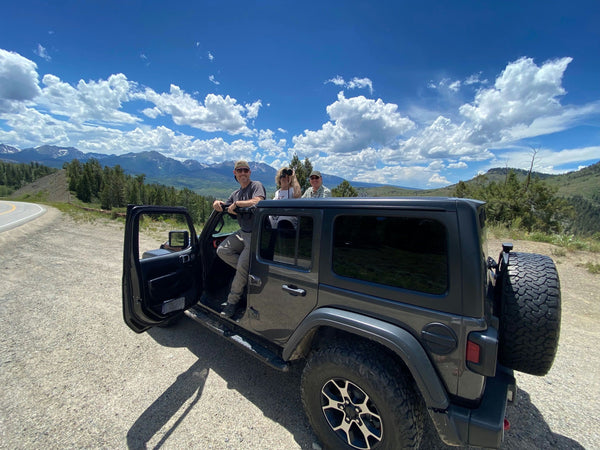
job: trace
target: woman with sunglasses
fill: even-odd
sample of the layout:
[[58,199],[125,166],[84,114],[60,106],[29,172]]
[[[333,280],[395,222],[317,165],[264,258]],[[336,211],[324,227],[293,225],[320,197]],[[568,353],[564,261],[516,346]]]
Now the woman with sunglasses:
[[[301,188],[293,169],[285,167],[278,170],[275,178],[276,184],[278,188],[273,199],[276,200],[300,198],[301,194]],[[297,218],[286,216],[269,216],[272,229],[279,228],[295,228],[297,224]]]
[[275,200],[286,199],[299,198],[302,194],[300,185],[296,177],[294,169],[285,167],[278,170],[275,179],[278,189],[275,194],[274,198]]

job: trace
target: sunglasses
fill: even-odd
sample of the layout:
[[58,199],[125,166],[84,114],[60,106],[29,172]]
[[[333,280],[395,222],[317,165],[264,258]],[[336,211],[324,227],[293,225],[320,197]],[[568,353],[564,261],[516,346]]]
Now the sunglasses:
[[246,168],[239,168],[234,170],[238,173],[249,173],[250,171],[250,169]]
[[316,180],[320,178],[319,176],[311,176],[310,179],[312,180]]

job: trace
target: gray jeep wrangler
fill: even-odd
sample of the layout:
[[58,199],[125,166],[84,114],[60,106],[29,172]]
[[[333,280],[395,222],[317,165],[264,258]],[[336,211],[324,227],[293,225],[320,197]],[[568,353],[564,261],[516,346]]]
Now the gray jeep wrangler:
[[[248,286],[237,314],[229,319],[219,314],[234,273],[215,253],[220,242],[236,229],[228,214],[213,212],[198,236],[187,210],[177,207],[129,206],[126,219],[122,289],[124,321],[138,334],[154,326],[169,325],[185,314],[277,369],[286,370],[293,364],[302,364],[301,396],[309,422],[326,448],[367,449],[418,448],[426,425],[432,423],[445,444],[499,447],[504,439],[506,403],[515,400],[516,389],[513,370],[543,376],[551,368],[557,348],[560,325],[560,285],[555,265],[548,256],[513,252],[511,244],[504,244],[497,261],[487,255],[484,203],[472,199],[422,198],[340,198],[261,201],[250,211],[254,216]],[[168,244],[151,239],[153,234],[164,240],[170,226]]]

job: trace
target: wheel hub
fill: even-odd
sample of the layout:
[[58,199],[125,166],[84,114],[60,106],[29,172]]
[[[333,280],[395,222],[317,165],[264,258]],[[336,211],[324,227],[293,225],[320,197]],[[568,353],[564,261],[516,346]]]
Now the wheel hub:
[[333,432],[345,443],[355,449],[370,449],[383,439],[383,429],[380,414],[376,406],[368,395],[357,385],[345,379],[332,379],[323,385],[321,398],[322,412]]
[[344,412],[346,422],[356,421],[360,421],[360,408],[356,407],[349,399],[346,399],[344,404],[340,405],[340,409]]

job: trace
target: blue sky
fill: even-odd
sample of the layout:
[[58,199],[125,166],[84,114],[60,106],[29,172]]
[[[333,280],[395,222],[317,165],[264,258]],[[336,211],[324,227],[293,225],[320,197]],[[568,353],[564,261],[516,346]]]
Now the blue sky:
[[573,170],[600,161],[600,1],[457,1],[453,2],[359,1],[173,1],[24,1],[4,3],[0,20],[0,143],[22,148],[47,144],[75,147],[82,151],[112,154],[156,150],[170,157],[211,163],[242,158],[281,167],[296,153],[302,159],[308,157],[316,169],[352,180],[431,189],[466,180],[495,166],[528,169],[535,151],[535,170],[552,174]]

